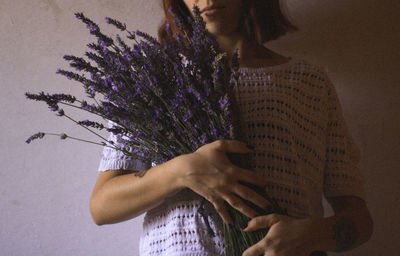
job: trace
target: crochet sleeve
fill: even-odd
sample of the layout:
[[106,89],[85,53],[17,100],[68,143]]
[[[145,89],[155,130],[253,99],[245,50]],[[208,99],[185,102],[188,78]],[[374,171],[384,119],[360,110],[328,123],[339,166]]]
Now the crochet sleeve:
[[324,70],[327,88],[327,104],[328,118],[326,140],[326,159],[324,173],[324,182],[323,189],[325,197],[343,196],[348,195],[360,197],[365,200],[365,191],[364,189],[365,179],[358,166],[360,159],[360,151],[357,145],[355,144],[346,124],[340,102],[335,88]]
[[[124,155],[122,152],[106,146],[103,147],[102,156],[99,166],[98,171],[116,170],[120,169],[125,170],[137,171],[146,170],[152,167],[152,162],[144,162],[133,157]],[[123,136],[110,133],[108,139],[110,141],[114,142],[115,145],[121,146],[125,145],[123,143]],[[116,124],[109,120],[108,125],[110,127]],[[128,146],[129,152],[131,152],[134,150]]]

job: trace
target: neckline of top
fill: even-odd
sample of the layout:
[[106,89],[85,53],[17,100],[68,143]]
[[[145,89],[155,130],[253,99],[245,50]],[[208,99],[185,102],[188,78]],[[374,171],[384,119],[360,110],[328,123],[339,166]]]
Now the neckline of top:
[[291,57],[290,56],[289,60],[283,63],[277,65],[269,66],[251,67],[239,67],[239,71],[246,72],[251,72],[255,73],[268,71],[273,70],[280,69],[287,66],[292,64],[292,63],[296,62],[296,59]]

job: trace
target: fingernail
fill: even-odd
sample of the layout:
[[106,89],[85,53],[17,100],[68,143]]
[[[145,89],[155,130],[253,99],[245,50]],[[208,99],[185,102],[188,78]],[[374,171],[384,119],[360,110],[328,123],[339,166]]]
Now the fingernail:
[[256,149],[255,148],[255,147],[249,144],[245,145],[248,146],[246,147],[252,150]]

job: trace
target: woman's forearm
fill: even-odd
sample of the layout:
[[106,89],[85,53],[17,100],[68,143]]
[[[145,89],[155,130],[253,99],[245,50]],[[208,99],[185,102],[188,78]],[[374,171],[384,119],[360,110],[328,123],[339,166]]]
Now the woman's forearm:
[[183,187],[179,182],[177,176],[177,169],[181,167],[181,161],[179,161],[182,156],[179,156],[164,163],[153,167],[146,171],[146,174],[141,177],[135,175],[135,173],[120,175],[112,178],[103,184],[92,196],[90,203],[90,208],[94,222],[98,225],[117,223],[131,219],[162,203],[165,198],[180,191]]
[[313,220],[312,228],[313,240],[317,250],[337,252],[342,252],[351,250],[358,247],[368,241],[372,235],[373,225],[372,219],[368,215],[361,211],[359,212],[355,211],[347,214],[335,214],[334,216]]

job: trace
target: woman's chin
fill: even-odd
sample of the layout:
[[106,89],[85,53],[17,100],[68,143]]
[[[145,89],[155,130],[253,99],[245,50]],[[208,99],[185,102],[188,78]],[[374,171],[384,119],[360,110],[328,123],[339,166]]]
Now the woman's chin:
[[219,36],[231,34],[230,33],[231,28],[228,28],[219,24],[211,24],[213,25],[207,26],[207,31],[211,34],[215,36]]

